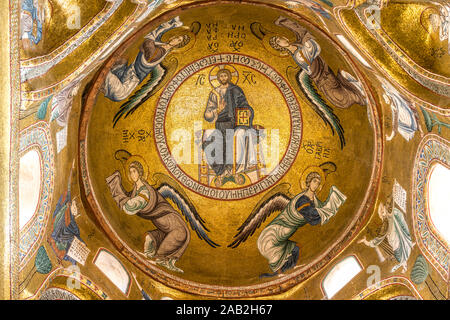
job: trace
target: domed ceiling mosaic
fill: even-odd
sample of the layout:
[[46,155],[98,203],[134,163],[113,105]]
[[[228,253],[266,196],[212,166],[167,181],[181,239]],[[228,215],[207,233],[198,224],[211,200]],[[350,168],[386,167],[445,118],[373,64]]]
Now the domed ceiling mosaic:
[[16,56],[19,62],[12,81],[17,125],[17,181],[17,201],[8,218],[18,226],[13,234],[19,246],[11,246],[13,268],[9,286],[15,299],[213,299],[256,298],[285,299],[448,299],[448,183],[449,157],[449,28],[450,4],[446,2],[292,0],[288,1],[90,1],[23,1],[14,8],[19,18]]
[[[177,285],[182,285],[184,280],[195,288],[222,291],[216,287],[229,285],[244,290],[262,291],[281,284],[291,285],[293,277],[306,276],[306,271],[318,268],[333,257],[333,248],[342,246],[343,238],[351,229],[355,231],[363,219],[362,207],[370,206],[375,190],[373,182],[379,169],[379,123],[373,96],[366,96],[364,80],[358,80],[358,70],[349,57],[316,26],[309,21],[275,8],[246,4],[201,5],[167,14],[144,27],[116,51],[94,79],[87,95],[80,137],[82,156],[80,161],[86,170],[85,185],[90,191],[86,198],[113,242],[122,247],[137,265],[153,270]],[[297,250],[303,266],[273,281],[260,279],[261,274],[280,270]],[[296,213],[303,206],[312,209],[308,220]],[[358,176],[359,184],[345,184],[350,174]],[[220,17],[220,21],[209,21],[211,15]],[[315,58],[315,63],[308,62],[307,54]],[[311,177],[316,177],[316,186],[312,186]],[[272,212],[283,210],[279,217]],[[300,51],[307,45],[311,51]],[[349,130],[348,122],[355,130]]]

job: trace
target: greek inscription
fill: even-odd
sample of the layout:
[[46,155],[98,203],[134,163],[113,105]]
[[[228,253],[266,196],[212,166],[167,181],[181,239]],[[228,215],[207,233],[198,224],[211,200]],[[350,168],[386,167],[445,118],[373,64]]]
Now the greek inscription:
[[122,142],[124,143],[128,143],[133,140],[133,141],[142,142],[146,142],[149,137],[151,137],[151,132],[145,129],[141,129],[132,131],[125,129],[123,130],[122,131]]
[[219,43],[218,39],[219,29],[219,24],[218,22],[214,22],[212,23],[208,23],[205,25],[206,29],[207,47],[207,48],[210,52],[215,53],[219,50]]
[[[286,81],[272,68],[261,61],[251,57],[238,54],[217,54],[194,62],[182,69],[173,79],[162,93],[157,104],[154,121],[154,133],[156,145],[161,158],[166,167],[176,179],[186,187],[204,196],[216,199],[228,200],[245,198],[261,192],[273,186],[287,171],[295,160],[298,151],[301,145],[302,127],[302,119],[298,102]],[[164,133],[164,122],[169,102],[179,87],[188,78],[201,70],[215,65],[224,63],[242,65],[267,76],[280,90],[285,100],[291,116],[291,139],[284,157],[272,172],[256,183],[239,189],[232,189],[228,190],[218,189],[203,185],[185,174],[179,167],[167,145],[166,137]],[[330,156],[331,150],[325,147],[322,142],[314,142],[314,151],[310,154],[326,158]],[[242,82],[251,85],[257,85],[258,75],[252,71],[245,70],[241,73],[242,77]],[[206,85],[207,77],[203,74],[198,74],[195,79],[197,86]],[[219,24],[209,24],[211,41],[214,37],[213,33],[219,31]],[[233,32],[244,32],[243,26],[231,26]],[[128,132],[126,136],[130,141],[130,133],[134,135],[134,140],[140,132]]]
[[329,159],[331,156],[331,148],[325,145],[323,142],[319,141],[309,140],[305,140],[302,145],[302,149],[307,153],[312,156],[316,159]]
[[247,83],[251,85],[257,84],[255,79],[256,75],[252,72],[247,71],[243,71],[243,75],[244,77],[243,82],[244,84]]

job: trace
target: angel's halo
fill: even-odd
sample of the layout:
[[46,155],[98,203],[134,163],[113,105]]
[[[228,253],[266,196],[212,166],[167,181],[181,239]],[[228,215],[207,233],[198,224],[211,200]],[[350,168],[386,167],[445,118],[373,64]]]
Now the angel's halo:
[[420,23],[424,30],[429,34],[430,34],[435,31],[439,28],[439,25],[434,25],[434,21],[431,19],[433,15],[434,16],[438,17],[440,16],[440,12],[437,8],[433,7],[426,7],[422,12],[420,16]]

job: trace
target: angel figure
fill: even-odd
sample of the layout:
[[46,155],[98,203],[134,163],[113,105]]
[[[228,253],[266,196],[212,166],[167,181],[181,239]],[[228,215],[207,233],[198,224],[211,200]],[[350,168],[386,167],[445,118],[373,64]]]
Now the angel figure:
[[297,84],[296,88],[301,90],[300,94],[304,94],[307,99],[311,102],[315,112],[322,118],[326,125],[330,125],[333,135],[336,131],[340,139],[341,149],[345,144],[344,131],[339,119],[334,113],[331,107],[321,94],[334,106],[340,108],[348,108],[354,104],[358,104],[364,106],[368,105],[363,87],[361,83],[346,71],[340,70],[336,75],[320,55],[321,51],[321,47],[308,30],[301,26],[297,22],[281,16],[275,22],[276,25],[285,27],[293,32],[296,37],[296,41],[291,41],[285,37],[272,34],[258,23],[252,23],[251,26],[252,33],[261,40],[266,41],[271,51],[275,50],[280,56],[291,56],[300,69],[290,67],[287,72],[288,77],[291,82]]
[[381,227],[377,229],[377,234],[373,239],[369,240],[365,237],[357,242],[359,242],[375,249],[381,262],[385,261],[385,258],[380,248],[391,257],[395,259],[398,263],[392,268],[391,273],[401,267],[403,274],[407,269],[407,264],[411,251],[415,244],[412,240],[407,223],[402,212],[394,206],[392,196],[388,196],[387,207],[382,203],[380,203],[378,211],[379,216],[382,221]]
[[150,75],[149,80],[132,96],[120,107],[113,120],[113,127],[124,116],[126,117],[133,112],[163,86],[163,81],[169,72],[172,72],[177,68],[169,65],[164,66],[163,62],[172,50],[185,47],[200,30],[200,23],[194,22],[189,30],[180,30],[185,34],[180,34],[172,36],[165,42],[161,38],[170,31],[182,27],[183,25],[178,16],[171,20],[163,24],[147,35],[134,62],[129,65],[127,58],[120,58],[115,62],[106,76],[105,80],[100,90],[104,93],[105,97],[115,102],[121,101],[129,97],[136,88],[140,84]]
[[407,141],[411,140],[414,136],[416,131],[420,132],[421,136],[423,136],[423,132],[420,125],[418,113],[413,103],[402,96],[395,88],[395,87],[386,80],[378,76],[384,90],[383,97],[386,103],[390,105],[392,112],[392,133],[388,136],[386,134],[386,140],[389,141],[393,139],[398,132]]
[[47,241],[57,257],[60,264],[63,260],[68,261],[74,265],[76,265],[76,261],[68,255],[70,247],[75,238],[84,243],[85,242],[81,239],[80,230],[75,219],[78,215],[78,211],[76,203],[71,196],[71,188],[72,174],[75,167],[75,162],[74,160],[69,176],[67,190],[59,199],[52,216],[52,233],[47,236]]
[[228,247],[235,248],[247,240],[266,219],[274,212],[281,211],[262,231],[257,241],[258,250],[268,261],[272,273],[264,273],[259,277],[273,277],[295,267],[299,258],[300,250],[297,244],[290,239],[299,228],[307,224],[314,225],[322,225],[328,222],[337,212],[346,199],[345,195],[334,186],[331,187],[329,195],[325,202],[320,201],[316,195],[323,185],[326,176],[336,170],[336,165],[331,162],[327,162],[317,167],[309,167],[302,175],[301,182],[302,192],[292,197],[289,192],[290,184],[284,183],[270,190],[258,203],[246,221],[240,226],[233,242]]
[[177,206],[199,238],[205,241],[214,248],[220,246],[209,238],[206,232],[209,231],[204,224],[204,220],[200,216],[180,186],[171,178],[163,174],[155,174],[156,187],[151,186],[146,180],[148,169],[143,158],[139,156],[133,156],[125,150],[118,150],[116,154],[116,159],[121,160],[130,179],[133,183],[133,188],[129,193],[122,187],[122,176],[118,170],[106,179],[111,194],[121,210],[128,215],[136,215],[153,223],[156,229],[148,231],[145,236],[144,251],[145,258],[155,259],[157,264],[176,272],[184,272],[174,264],[179,260],[185,251],[190,241],[190,232],[186,223],[181,216],[170,204],[166,199],[171,199]]
[[30,42],[24,42],[24,46],[27,47],[31,44],[36,45],[42,40],[43,30],[43,25],[45,21],[45,16],[46,2],[42,0],[21,0],[21,17],[20,22],[21,32],[20,39],[28,39]]

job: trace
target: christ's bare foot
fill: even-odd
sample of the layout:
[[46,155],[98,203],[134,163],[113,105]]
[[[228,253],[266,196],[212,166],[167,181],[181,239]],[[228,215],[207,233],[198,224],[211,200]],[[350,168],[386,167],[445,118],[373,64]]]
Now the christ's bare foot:
[[245,177],[241,174],[236,174],[234,177],[234,178],[236,182],[236,184],[241,185],[243,185],[245,182]]

